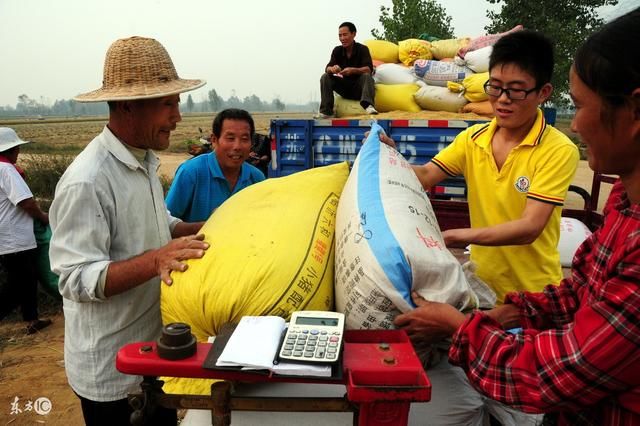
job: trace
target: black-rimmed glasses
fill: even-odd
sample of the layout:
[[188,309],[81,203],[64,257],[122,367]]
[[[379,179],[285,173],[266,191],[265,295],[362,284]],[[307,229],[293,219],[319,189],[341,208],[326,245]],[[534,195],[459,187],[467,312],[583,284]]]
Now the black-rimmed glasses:
[[509,88],[504,88],[496,85],[492,85],[488,80],[484,85],[484,90],[487,95],[498,98],[504,92],[509,99],[514,100],[522,100],[526,98],[529,93],[536,91],[540,88],[538,86],[528,90]]

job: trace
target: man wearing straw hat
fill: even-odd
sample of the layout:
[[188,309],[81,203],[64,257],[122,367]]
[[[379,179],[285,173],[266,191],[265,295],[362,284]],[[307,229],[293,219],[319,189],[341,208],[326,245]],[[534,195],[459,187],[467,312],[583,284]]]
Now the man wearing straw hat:
[[[185,259],[202,257],[208,246],[197,233],[203,223],[186,223],[169,215],[164,202],[162,186],[157,175],[159,161],[153,151],[168,148],[170,134],[181,119],[178,94],[203,86],[205,81],[179,79],[169,54],[157,40],[139,37],[116,40],[106,53],[102,88],[77,96],[75,100],[81,102],[107,101],[109,105],[108,124],[71,164],[57,185],[50,216],[53,233],[50,248],[52,268],[60,277],[59,285],[64,303],[65,325],[65,369],[71,387],[80,399],[86,425],[128,424],[131,411],[126,395],[140,383],[137,377],[120,374],[115,367],[115,356],[119,348],[130,342],[155,340],[162,332],[159,302],[161,280],[171,286],[170,272],[186,270]],[[176,411],[158,408],[150,425],[176,424]]]

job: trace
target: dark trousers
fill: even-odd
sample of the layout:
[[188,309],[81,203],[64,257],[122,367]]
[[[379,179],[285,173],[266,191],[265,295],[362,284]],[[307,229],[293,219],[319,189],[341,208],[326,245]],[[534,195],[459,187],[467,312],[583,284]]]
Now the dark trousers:
[[7,273],[7,281],[1,291],[0,298],[0,320],[9,314],[19,305],[21,309],[22,316],[24,321],[33,321],[38,319],[37,300],[37,278],[36,249],[32,249],[9,254],[0,255],[0,262]]
[[[88,426],[123,426],[130,425],[130,417],[133,410],[129,405],[127,399],[107,402],[99,402],[90,400],[76,394],[81,402],[82,410],[85,423]],[[145,425],[162,426],[173,426],[177,425],[177,410],[163,407],[157,407],[151,418],[146,418]]]
[[373,78],[370,74],[362,74],[354,78],[345,77],[343,78],[324,73],[320,79],[321,93],[321,102],[319,110],[322,114],[332,115],[334,108],[334,91],[346,99],[359,100],[363,109],[370,105],[374,105],[375,91],[375,86]]

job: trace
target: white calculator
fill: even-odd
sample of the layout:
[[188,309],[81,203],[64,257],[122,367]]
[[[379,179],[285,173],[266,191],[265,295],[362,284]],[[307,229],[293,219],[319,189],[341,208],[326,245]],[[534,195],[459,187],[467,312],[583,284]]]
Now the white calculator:
[[292,313],[291,319],[280,349],[279,360],[320,363],[333,363],[338,361],[342,347],[344,328],[344,314],[340,313],[324,311],[298,311]]

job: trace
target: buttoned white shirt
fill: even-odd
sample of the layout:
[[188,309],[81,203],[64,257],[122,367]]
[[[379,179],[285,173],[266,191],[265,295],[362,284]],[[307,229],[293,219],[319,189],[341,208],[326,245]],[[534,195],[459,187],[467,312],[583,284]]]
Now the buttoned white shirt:
[[19,252],[35,248],[36,244],[33,228],[33,219],[26,211],[18,206],[20,202],[33,197],[32,193],[24,180],[12,164],[0,162],[0,255]]
[[159,304],[160,278],[156,277],[123,293],[108,298],[104,296],[106,272],[110,262],[125,260],[167,244],[171,238],[171,231],[180,220],[170,216],[165,206],[162,187],[157,174],[160,159],[148,149],[142,165],[130,151],[106,126],[102,133],[95,138],[71,164],[58,183],[50,212],[50,220],[53,233],[50,245],[50,258],[53,271],[59,275],[59,288],[62,295],[65,320],[65,368],[69,383],[77,394],[94,401],[111,401],[123,398],[140,383],[139,377],[118,373],[115,366],[115,355],[120,348],[130,342],[155,340],[161,332],[161,320]]

